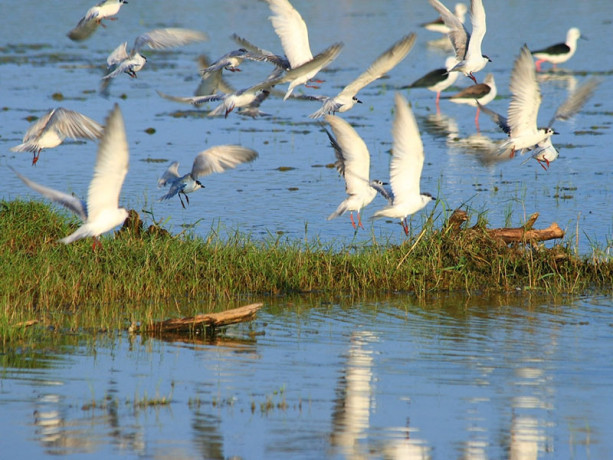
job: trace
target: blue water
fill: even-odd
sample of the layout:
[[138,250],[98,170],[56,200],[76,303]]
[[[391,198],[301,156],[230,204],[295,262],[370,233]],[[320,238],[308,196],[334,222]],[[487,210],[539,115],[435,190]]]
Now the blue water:
[[[184,0],[175,2],[149,1],[146,6],[128,4],[121,10],[119,19],[102,28],[88,41],[74,44],[65,35],[87,8],[88,2],[21,2],[11,7],[11,22],[3,25],[0,36],[2,64],[0,166],[9,164],[38,182],[85,196],[95,156],[96,143],[69,143],[43,152],[36,168],[30,167],[31,154],[14,154],[8,149],[18,143],[29,124],[25,119],[61,104],[103,122],[114,102],[119,102],[126,121],[132,163],[120,199],[121,205],[149,212],[175,233],[192,224],[195,234],[207,234],[211,228],[238,229],[262,238],[281,232],[292,238],[318,238],[343,245],[355,235],[346,215],[330,222],[325,219],[345,197],[343,181],[334,169],[322,167],[335,161],[325,133],[307,115],[318,108],[317,102],[268,99],[261,108],[273,117],[251,120],[232,114],[226,119],[200,116],[174,117],[175,112],[190,111],[191,107],[160,99],[155,90],[179,96],[191,96],[199,83],[195,58],[202,53],[213,59],[236,47],[229,35],[235,32],[268,49],[281,52],[280,43],[268,21],[269,11],[264,3],[246,1],[206,2]],[[541,215],[536,227],[544,228],[555,220],[585,254],[595,244],[603,248],[611,238],[612,178],[609,143],[612,118],[611,63],[604,58],[612,26],[605,13],[613,10],[609,2],[556,1],[556,13],[526,0],[487,8],[488,30],[482,49],[494,60],[479,74],[494,73],[500,95],[489,107],[504,114],[508,104],[508,78],[514,59],[523,43],[536,48],[564,40],[568,27],[577,25],[590,40],[580,40],[576,55],[557,73],[543,76],[540,124],[546,124],[570,91],[592,74],[603,80],[595,96],[572,121],[555,123],[560,158],[545,172],[534,160],[522,165],[523,158],[496,164],[483,164],[474,143],[490,145],[505,138],[489,120],[482,116],[480,135],[476,137],[473,108],[441,101],[441,115],[435,115],[434,94],[426,90],[402,91],[413,105],[427,154],[420,187],[441,199],[412,218],[416,230],[431,212],[437,218],[462,205],[475,215],[485,212],[492,226],[519,225],[534,211]],[[394,90],[443,65],[447,52],[431,44],[439,35],[420,29],[419,24],[436,16],[427,1],[390,1],[295,2],[309,27],[314,53],[340,40],[346,44],[340,56],[322,76],[326,81],[317,94],[335,94],[392,43],[409,32],[418,32],[417,43],[407,58],[384,79],[370,85],[358,94],[363,103],[343,115],[354,125],[369,147],[372,158],[371,177],[388,180]],[[170,161],[180,161],[180,171],[187,171],[196,154],[212,145],[235,142],[259,151],[259,160],[226,173],[203,178],[206,188],[193,196],[191,206],[184,210],[177,199],[160,203],[156,181]],[[150,59],[136,81],[122,74],[111,85],[107,99],[97,92],[107,56],[122,40],[131,43],[137,35],[163,25],[200,29],[209,35],[209,41],[166,52],[145,52]],[[405,237],[396,222],[367,221],[374,211],[386,203],[379,197],[364,212],[368,226],[357,238],[366,241],[372,237],[400,241]],[[235,88],[244,88],[266,77],[271,66],[247,61],[241,71],[225,77]],[[0,188],[2,198],[36,197],[9,172]],[[470,79],[459,77],[455,90],[469,85]],[[59,103],[50,97],[59,92],[66,98]],[[34,30],[22,25],[29,22],[41,25]],[[164,160],[160,163],[145,162],[149,159]]]
[[[611,386],[613,375],[610,353],[612,345],[611,297],[555,301],[511,295],[478,300],[460,297],[439,297],[420,304],[403,297],[358,302],[328,303],[320,299],[271,302],[252,324],[233,327],[214,341],[170,342],[125,335],[64,339],[64,346],[41,351],[39,355],[6,357],[0,394],[3,457],[81,454],[95,459],[116,456],[148,458],[522,458],[609,458],[613,455]],[[135,408],[135,399],[169,397],[169,405]]]

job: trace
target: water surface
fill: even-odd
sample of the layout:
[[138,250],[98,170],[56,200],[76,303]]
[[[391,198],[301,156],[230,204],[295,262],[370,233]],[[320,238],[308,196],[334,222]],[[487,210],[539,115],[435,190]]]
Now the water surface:
[[[32,353],[5,354],[0,397],[3,454],[10,458],[21,455],[33,458],[46,455],[91,454],[88,458],[107,458],[112,455],[147,458],[483,458],[610,458],[613,453],[610,427],[613,422],[613,406],[610,395],[613,372],[609,353],[613,344],[610,297],[568,300],[548,300],[514,295],[477,300],[448,295],[419,303],[406,296],[355,302],[308,298],[271,302],[252,324],[232,327],[214,340],[181,341],[129,336],[63,337],[62,344]],[[170,397],[168,405],[137,407],[136,400]]]
[[[306,116],[317,109],[318,102],[269,100],[261,107],[273,117],[251,120],[232,114],[226,119],[205,117],[207,106],[199,111],[160,98],[155,90],[176,95],[191,96],[199,83],[195,59],[201,52],[213,59],[236,47],[230,36],[234,32],[270,50],[281,52],[280,44],[269,22],[265,3],[242,0],[203,3],[193,0],[171,2],[154,1],[122,7],[119,20],[99,29],[91,40],[74,44],[65,36],[90,4],[86,1],[41,3],[28,0],[11,7],[11,21],[0,30],[1,110],[0,164],[9,164],[45,184],[85,196],[95,156],[95,143],[69,143],[43,153],[37,168],[30,168],[30,155],[9,153],[9,148],[19,142],[29,123],[24,119],[60,104],[102,121],[117,101],[125,116],[132,156],[120,203],[138,210],[146,209],[176,232],[193,223],[196,234],[205,234],[213,227],[239,229],[259,237],[282,232],[292,238],[316,238],[344,244],[354,236],[347,216],[328,222],[326,218],[344,198],[344,184],[334,169],[323,167],[334,162],[333,152],[319,124]],[[493,226],[517,225],[534,212],[542,214],[537,227],[557,221],[586,252],[593,243],[605,246],[612,233],[612,206],[610,145],[612,116],[611,63],[605,59],[607,39],[613,32],[606,11],[613,12],[610,1],[556,1],[556,15],[540,4],[525,0],[487,7],[488,31],[482,48],[494,60],[478,77],[493,72],[500,96],[489,107],[504,114],[508,104],[508,80],[513,61],[523,44],[540,47],[564,40],[568,27],[578,26],[590,40],[580,40],[577,53],[558,73],[543,75],[540,124],[546,124],[567,94],[591,74],[604,80],[592,101],[570,122],[556,122],[555,144],[561,149],[560,158],[545,172],[534,160],[522,165],[523,159],[499,163],[483,160],[479,150],[505,138],[490,121],[483,117],[479,134],[474,126],[474,108],[443,102],[438,116],[434,107],[434,94],[426,90],[404,91],[418,119],[427,157],[420,187],[441,199],[433,213],[438,217],[459,206],[486,213]],[[406,59],[384,79],[374,83],[359,93],[363,103],[344,115],[366,141],[372,156],[371,176],[388,180],[394,90],[441,66],[448,52],[432,44],[439,35],[420,29],[419,24],[434,17],[433,10],[426,1],[295,1],[309,27],[312,49],[316,52],[340,40],[346,47],[324,75],[324,87],[310,92],[332,95],[362,72],[370,62],[404,34],[418,32],[417,44]],[[230,172],[205,178],[206,189],[193,196],[191,207],[183,210],[178,201],[156,202],[163,193],[156,188],[157,179],[171,160],[181,161],[181,171],[187,171],[198,151],[222,143],[239,143],[260,152],[259,160]],[[97,92],[107,55],[122,41],[132,42],[137,35],[151,29],[168,26],[191,27],[208,33],[210,41],[167,52],[145,52],[150,60],[135,81],[123,74],[112,83],[107,99]],[[225,78],[236,88],[244,88],[264,78],[271,68],[265,64],[247,62],[242,70]],[[405,237],[397,224],[378,220],[357,238],[365,241],[374,236],[399,241]],[[34,196],[10,173],[0,187],[2,198]],[[366,218],[386,203],[379,197],[365,211]],[[430,206],[412,219],[417,229],[434,206]],[[459,77],[456,89],[470,85],[470,79]],[[52,100],[54,92],[63,94],[62,102]],[[34,22],[36,29],[22,26]]]

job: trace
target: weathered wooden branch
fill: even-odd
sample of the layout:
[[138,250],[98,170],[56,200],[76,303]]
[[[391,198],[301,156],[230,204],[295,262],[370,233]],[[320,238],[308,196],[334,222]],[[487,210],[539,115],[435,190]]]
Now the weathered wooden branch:
[[217,313],[202,314],[191,317],[187,317],[167,320],[155,323],[145,328],[143,332],[183,332],[192,331],[196,328],[201,327],[205,327],[214,328],[251,320],[255,317],[256,313],[263,305],[263,303],[256,303]]
[[[564,237],[564,232],[555,222],[545,229],[533,229],[532,227],[540,215],[534,212],[522,227],[508,228],[484,229],[492,238],[500,240],[507,244],[518,242],[532,242],[556,239]],[[462,224],[468,220],[467,213],[459,209],[454,211],[447,223],[447,228],[449,231],[456,232],[460,230]],[[471,230],[477,230],[474,226]]]
[[543,241],[562,238],[564,237],[564,232],[555,222],[545,229],[533,230],[527,230],[523,227],[517,228],[509,228],[489,229],[488,232],[493,238],[497,238],[502,240],[507,244],[515,242],[530,242]]

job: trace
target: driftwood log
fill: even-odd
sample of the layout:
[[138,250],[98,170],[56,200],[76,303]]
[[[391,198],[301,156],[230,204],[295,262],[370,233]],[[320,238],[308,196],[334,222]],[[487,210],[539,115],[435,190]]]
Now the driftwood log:
[[[532,227],[540,215],[534,212],[523,226],[512,228],[507,227],[503,228],[488,229],[484,229],[492,238],[500,240],[506,244],[521,242],[533,242],[564,238],[564,232],[555,222],[545,229],[533,229]],[[457,232],[463,223],[467,221],[468,217],[466,212],[458,209],[454,211],[447,224],[451,231]]]
[[175,333],[180,332],[190,332],[202,327],[212,329],[236,323],[249,321],[255,318],[256,313],[263,305],[263,303],[255,303],[218,313],[201,314],[192,317],[176,318],[154,323],[148,327],[139,329],[144,332],[164,333],[169,332]]

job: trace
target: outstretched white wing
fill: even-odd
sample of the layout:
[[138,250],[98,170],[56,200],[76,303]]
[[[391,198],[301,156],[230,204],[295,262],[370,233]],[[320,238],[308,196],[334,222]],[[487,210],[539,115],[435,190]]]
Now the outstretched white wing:
[[123,118],[117,103],[111,113],[107,118],[104,133],[99,145],[93,177],[88,190],[88,221],[95,220],[101,212],[110,209],[118,209],[119,197],[123,182],[128,170],[129,160],[129,153]]
[[293,68],[305,63],[313,58],[310,48],[307,28],[306,24],[298,11],[292,6],[288,0],[266,0],[273,14],[270,18],[274,29],[281,41],[284,52]]
[[16,171],[15,169],[9,166],[18,177],[29,187],[49,199],[65,207],[78,215],[84,222],[87,218],[87,211],[85,202],[74,196],[39,184],[30,180]]
[[334,147],[337,160],[335,165],[340,174],[344,177],[346,184],[346,193],[349,195],[362,195],[365,189],[370,188],[370,182],[369,178],[370,170],[370,155],[367,146],[359,135],[355,130],[348,122],[341,118],[333,115],[328,115],[324,118],[330,125],[334,134],[335,139],[330,139],[333,147]]
[[[471,17],[472,29],[466,55],[466,60],[471,60],[477,58],[481,58],[482,54],[481,48],[482,42],[486,32],[486,17],[485,10],[483,6],[482,0],[471,0]],[[471,58],[471,56],[475,56],[475,58]]]
[[445,24],[450,30],[448,36],[456,53],[456,59],[460,61],[464,60],[467,52],[467,48],[470,36],[461,21],[444,5],[438,0],[429,0],[430,4],[438,11]]
[[416,35],[411,33],[400,40],[382,54],[370,65],[368,69],[364,72],[356,79],[344,88],[338,96],[344,96],[353,97],[363,88],[375,80],[380,78],[396,66],[401,61],[405,58],[414,45]]
[[181,28],[164,28],[162,29],[154,29],[137,37],[134,44],[134,51],[138,51],[147,46],[152,49],[166,49],[185,45],[194,42],[207,40],[207,35],[199,31]]
[[409,201],[420,195],[420,181],[424,160],[424,152],[421,138],[415,118],[405,99],[397,92],[395,98],[396,115],[393,124],[392,133],[394,139],[392,157],[390,164],[390,182],[394,198],[395,206],[405,201]]
[[537,133],[537,118],[539,109],[541,102],[541,95],[536,77],[536,73],[534,61],[530,51],[525,44],[521,49],[519,57],[516,60],[513,67],[510,80],[510,90],[512,94],[511,101],[509,105],[507,120],[511,130],[511,136],[516,137],[524,134]]
[[258,153],[253,150],[237,145],[220,145],[208,149],[198,154],[194,161],[191,173],[193,179],[213,173],[220,173],[233,168],[242,163],[254,161],[258,156]]

